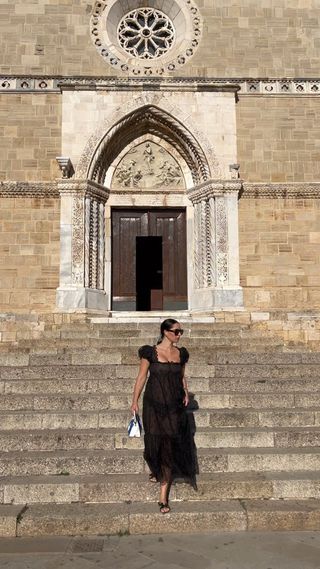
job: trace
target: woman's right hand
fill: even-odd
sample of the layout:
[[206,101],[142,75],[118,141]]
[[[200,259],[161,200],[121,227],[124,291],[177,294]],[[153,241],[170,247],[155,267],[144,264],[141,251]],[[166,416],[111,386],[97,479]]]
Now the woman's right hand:
[[132,414],[137,413],[139,412],[139,408],[138,403],[134,403],[134,401],[131,406],[131,410]]

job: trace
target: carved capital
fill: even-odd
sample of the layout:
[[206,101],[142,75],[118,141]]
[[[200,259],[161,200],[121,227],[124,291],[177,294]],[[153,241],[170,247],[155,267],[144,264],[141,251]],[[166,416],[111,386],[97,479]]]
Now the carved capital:
[[96,182],[90,180],[78,179],[62,179],[57,182],[57,187],[60,195],[76,195],[84,198],[89,197],[94,198],[103,203],[106,203],[109,197],[110,190],[104,186]]
[[196,186],[192,188],[187,191],[188,198],[190,199],[193,204],[212,198],[219,197],[229,194],[239,193],[242,187],[242,181],[239,179],[233,179],[231,180],[210,180]]

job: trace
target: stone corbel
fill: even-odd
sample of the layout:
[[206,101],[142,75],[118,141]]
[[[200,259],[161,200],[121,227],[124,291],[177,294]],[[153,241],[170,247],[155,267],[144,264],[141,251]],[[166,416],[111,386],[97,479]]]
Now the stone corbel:
[[241,179],[232,179],[230,180],[210,180],[188,190],[188,196],[194,206],[194,286],[191,296],[191,307],[196,310],[221,309],[242,307],[243,303],[242,290],[239,283],[239,251],[238,228],[238,194],[242,187]]
[[71,178],[74,174],[75,173],[73,165],[69,157],[56,157],[56,161],[58,162],[60,169],[62,172],[62,177],[63,179],[67,179]]
[[107,310],[109,300],[106,295],[104,288],[105,254],[105,224],[104,220],[105,206],[109,196],[109,190],[101,185],[89,180],[66,179],[57,181],[61,202],[60,227],[61,242],[60,251],[61,255],[60,264],[60,284],[57,290],[57,307],[62,310],[81,310],[85,309],[102,310]]

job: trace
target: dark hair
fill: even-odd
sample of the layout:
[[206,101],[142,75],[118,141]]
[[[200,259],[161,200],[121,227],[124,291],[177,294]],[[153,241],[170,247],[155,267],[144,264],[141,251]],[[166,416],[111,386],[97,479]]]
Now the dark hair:
[[179,323],[177,320],[170,318],[168,318],[161,323],[160,330],[160,336],[157,342],[158,343],[160,343],[162,340],[164,336],[164,331],[169,331],[172,327],[174,324],[178,324]]

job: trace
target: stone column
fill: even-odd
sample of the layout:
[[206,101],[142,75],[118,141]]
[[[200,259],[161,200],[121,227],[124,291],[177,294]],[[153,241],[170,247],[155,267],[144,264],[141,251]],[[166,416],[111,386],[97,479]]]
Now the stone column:
[[104,283],[105,229],[104,214],[106,202],[109,196],[107,188],[89,180],[64,179],[57,182],[61,201],[60,228],[60,284],[57,290],[57,307],[61,310],[67,311],[86,310],[108,310],[109,300],[106,293]]
[[188,196],[194,205],[195,210],[194,241],[194,281],[191,296],[191,310],[206,311],[210,310],[243,308],[243,296],[239,281],[239,249],[238,226],[238,195],[242,185],[241,180],[211,180],[188,190]]

